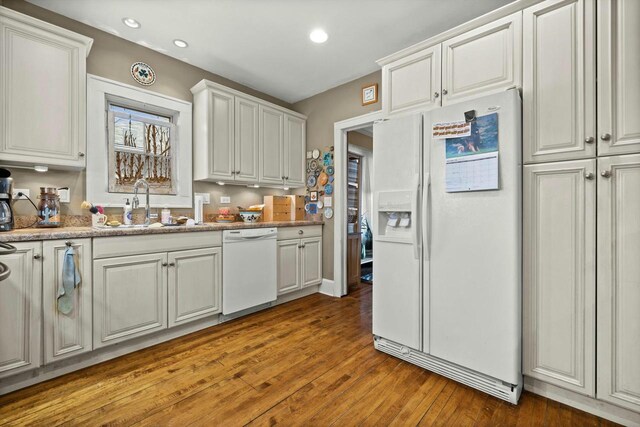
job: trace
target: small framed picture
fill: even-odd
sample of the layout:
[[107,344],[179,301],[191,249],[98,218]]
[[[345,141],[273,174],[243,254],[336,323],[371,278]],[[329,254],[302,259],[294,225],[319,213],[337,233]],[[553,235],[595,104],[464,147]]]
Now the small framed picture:
[[318,192],[316,191],[311,191],[310,194],[310,201],[313,202],[319,201],[318,200]]
[[372,104],[378,102],[378,83],[370,84],[362,87],[362,106]]

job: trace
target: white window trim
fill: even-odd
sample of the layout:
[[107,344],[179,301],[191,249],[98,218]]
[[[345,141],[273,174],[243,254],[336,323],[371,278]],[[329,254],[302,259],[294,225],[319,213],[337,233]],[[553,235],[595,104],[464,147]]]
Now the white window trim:
[[[150,207],[191,208],[193,203],[192,154],[192,103],[111,80],[88,74],[87,79],[87,140],[86,199],[92,203],[108,207],[123,207],[128,196],[126,193],[108,193],[108,176],[109,172],[107,130],[107,103],[115,98],[122,98],[138,103],[142,106],[148,105],[150,110],[154,107],[177,112],[174,116],[177,133],[176,167],[177,165],[176,195],[150,195]],[[145,200],[144,196],[140,198],[141,206],[144,206]]]

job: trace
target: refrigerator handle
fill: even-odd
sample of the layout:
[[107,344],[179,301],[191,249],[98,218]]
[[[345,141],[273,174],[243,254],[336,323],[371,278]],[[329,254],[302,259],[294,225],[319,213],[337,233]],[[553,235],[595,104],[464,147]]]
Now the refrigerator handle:
[[412,219],[414,232],[412,238],[413,242],[414,255],[415,259],[420,259],[420,223],[418,220],[419,217],[418,212],[419,201],[421,184],[420,183],[420,177],[418,176],[416,180],[416,184],[414,188],[414,192],[411,209],[413,217]]
[[430,259],[430,249],[429,234],[430,220],[429,201],[430,177],[430,173],[425,173],[425,181],[422,198],[422,203],[421,222],[422,232],[423,246],[425,250],[425,259],[428,260]]

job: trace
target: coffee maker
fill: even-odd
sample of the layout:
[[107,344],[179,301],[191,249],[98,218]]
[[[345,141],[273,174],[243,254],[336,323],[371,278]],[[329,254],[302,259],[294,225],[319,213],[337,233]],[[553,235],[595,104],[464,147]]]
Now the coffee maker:
[[14,217],[12,207],[13,180],[10,171],[0,167],[0,232],[5,231],[11,231],[14,227]]

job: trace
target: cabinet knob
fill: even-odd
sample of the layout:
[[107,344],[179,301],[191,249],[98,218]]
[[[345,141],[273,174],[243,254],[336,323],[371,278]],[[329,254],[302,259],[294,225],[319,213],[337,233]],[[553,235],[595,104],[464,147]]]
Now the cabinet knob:
[[37,260],[40,260],[42,257],[42,255],[40,254],[34,254],[33,258]]
[[164,267],[168,266],[168,263],[167,262],[163,262],[161,265]]
[[449,92],[445,89],[443,89],[442,92],[443,95],[447,95],[448,93]]
[[601,176],[606,178],[610,178],[611,176],[611,172],[607,170],[603,170],[602,172],[601,170]]
[[590,172],[586,172],[588,173],[585,173],[585,178],[588,180],[593,180],[594,178],[594,174]]
[[176,263],[175,265],[175,262],[172,262],[168,264],[170,268],[171,267],[175,267]]
[[239,170],[234,172],[236,173],[234,174],[240,174],[241,171]]
[[78,155],[80,157],[84,157],[85,155],[85,153],[83,152],[79,152]]
[[609,133],[605,133],[600,136],[601,140],[605,141],[609,141],[611,139],[611,135]]
[[594,142],[594,138],[590,136],[590,137],[585,138],[585,143],[590,144],[592,144]]
[[290,178],[287,176],[285,176],[285,180],[288,180]]
[[434,98],[438,98],[440,96],[439,92],[434,92]]
[[298,233],[300,235],[301,235],[305,232],[303,230],[299,230]]
[[301,247],[301,248],[305,248],[306,246],[306,244],[302,244]]

